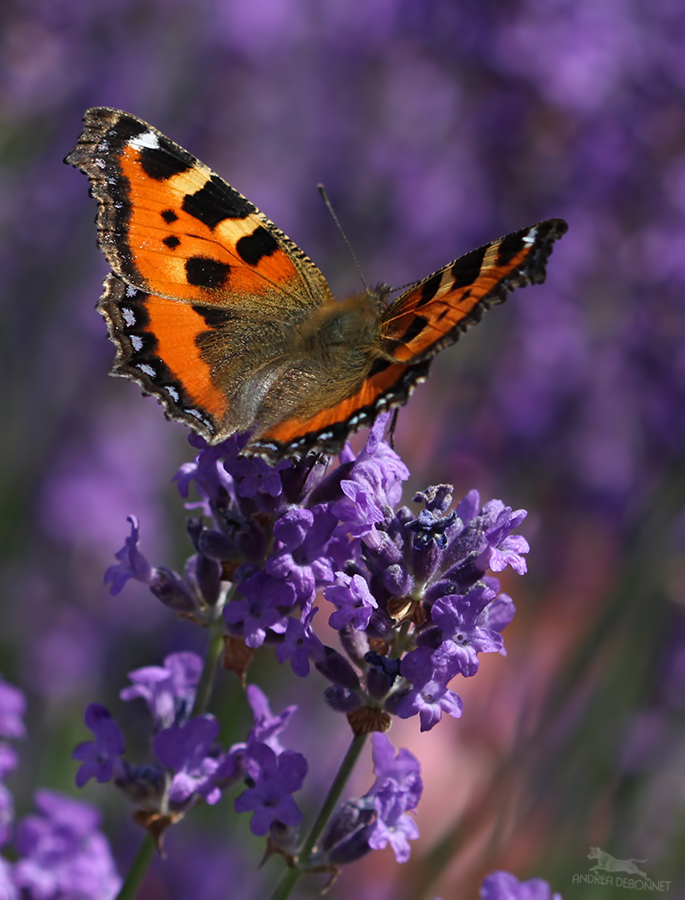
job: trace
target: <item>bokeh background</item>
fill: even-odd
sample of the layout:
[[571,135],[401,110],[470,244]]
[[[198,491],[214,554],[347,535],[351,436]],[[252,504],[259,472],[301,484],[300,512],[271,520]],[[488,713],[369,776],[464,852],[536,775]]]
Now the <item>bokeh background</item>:
[[[363,0],[5,0],[0,10],[0,188],[3,384],[0,654],[4,676],[28,692],[30,736],[11,784],[21,816],[38,784],[73,792],[72,746],[87,737],[81,718],[87,701],[106,702],[124,722],[132,749],[144,722],[142,711],[116,700],[130,668],[160,662],[171,650],[203,647],[203,635],[177,622],[147,593],[133,585],[113,599],[101,578],[127,532],[126,515],[140,517],[144,550],[153,563],[179,567],[190,550],[183,531],[186,513],[170,482],[177,466],[191,455],[183,428],[166,422],[154,401],[141,398],[135,385],[106,377],[113,354],[94,306],[107,267],[95,246],[94,207],[82,174],[61,164],[80,133],[82,110],[91,105],[117,106],[147,119],[225,176],[313,257],[339,295],[360,289],[357,272],[314,187],[323,181],[370,282],[412,282],[479,244],[547,216],[563,216],[571,227],[551,257],[547,284],[517,293],[439,359],[400,417],[395,445],[412,470],[410,490],[445,481],[531,511],[523,529],[532,546],[529,575],[504,579],[519,612],[505,635],[509,656],[484,659],[478,676],[457,688],[465,700],[464,716],[420,736],[417,721],[394,726],[390,736],[422,759],[426,788],[417,819],[422,833],[408,865],[397,866],[388,850],[344,871],[330,898],[475,898],[482,874],[497,867],[546,878],[566,899],[625,898],[627,890],[572,883],[589,870],[588,849],[596,845],[620,858],[639,857],[651,879],[671,882],[668,897],[685,897],[685,471],[685,5],[679,0]],[[147,900],[267,897],[280,865],[257,870],[263,847],[226,801],[189,817],[168,838],[168,860],[156,862],[141,896]],[[346,744],[345,722],[322,707],[322,683],[302,683],[263,655],[251,673],[279,708],[298,701],[302,710],[284,739],[310,759],[309,793],[301,802],[310,816]],[[125,803],[110,788],[91,787],[79,794],[99,804],[122,873],[140,840]],[[236,680],[222,678],[214,706],[228,740],[242,740],[250,718]],[[367,760],[353,786],[362,794],[372,782]],[[317,895],[303,882],[300,897]]]

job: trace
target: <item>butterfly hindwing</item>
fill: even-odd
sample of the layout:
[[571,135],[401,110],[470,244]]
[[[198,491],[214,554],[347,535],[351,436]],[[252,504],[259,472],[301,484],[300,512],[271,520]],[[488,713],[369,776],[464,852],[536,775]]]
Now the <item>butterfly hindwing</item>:
[[112,372],[138,382],[144,393],[156,396],[163,405],[169,417],[183,421],[211,441],[229,411],[229,398],[213,382],[211,368],[202,357],[197,339],[206,329],[205,321],[195,307],[137,290],[112,273],[105,279],[105,289],[97,307],[107,322],[109,336],[118,350]]
[[288,454],[305,455],[308,451],[317,450],[332,454],[340,452],[350,434],[361,427],[371,425],[381,412],[404,405],[416,384],[426,380],[431,359],[411,365],[404,365],[380,360],[375,363],[355,393],[334,405],[307,419],[289,418],[268,430],[253,443],[249,451],[270,458],[277,458]]

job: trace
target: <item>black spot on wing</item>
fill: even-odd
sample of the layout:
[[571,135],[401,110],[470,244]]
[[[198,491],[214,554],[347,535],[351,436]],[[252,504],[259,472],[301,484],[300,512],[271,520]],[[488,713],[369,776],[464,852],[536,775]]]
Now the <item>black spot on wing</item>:
[[177,214],[171,209],[166,210],[162,211],[161,216],[165,223],[170,224],[176,221],[178,218]]
[[180,243],[180,239],[174,235],[169,235],[163,239],[162,243],[166,245],[170,249],[176,249]]
[[185,195],[182,206],[183,210],[197,219],[211,229],[215,228],[220,222],[228,218],[237,219],[245,218],[255,210],[254,206],[217,176],[213,175],[202,188],[193,194]]
[[223,287],[227,282],[230,270],[230,266],[214,259],[197,256],[186,259],[186,276],[189,284],[209,289],[215,289]]
[[416,304],[416,308],[422,306],[430,302],[435,296],[439,288],[442,281],[442,273],[437,273],[429,278],[421,287],[420,298]]
[[235,315],[232,311],[219,307],[214,306],[212,307],[200,305],[193,305],[193,310],[202,317],[208,327],[215,329],[227,326],[235,320]]
[[189,154],[163,136],[158,136],[158,147],[143,147],[140,151],[140,164],[146,174],[155,180],[162,181],[188,170],[195,165],[195,159]]
[[512,233],[503,238],[498,248],[497,261],[497,265],[505,267],[509,265],[512,259],[516,256],[521,253],[525,246],[523,239],[529,232],[529,228],[525,230]]
[[236,245],[236,249],[238,254],[245,263],[252,266],[256,266],[262,258],[272,255],[280,247],[275,239],[263,226],[259,226],[254,232],[239,239]]
[[485,245],[462,256],[455,262],[452,268],[452,273],[454,280],[453,289],[458,289],[464,287],[468,287],[474,283],[480,274],[485,253],[490,245]]
[[389,366],[395,364],[391,361],[383,358],[377,358],[374,362],[368,374],[367,378],[371,378],[387,369]]
[[422,316],[414,315],[408,327],[399,339],[403,343],[409,343],[421,333],[428,324],[428,319]]
[[[149,131],[149,127],[145,125],[142,121],[126,116],[122,116],[117,120],[115,125],[107,131],[107,138],[111,141],[113,138],[117,144],[120,142],[124,143]],[[106,109],[99,108],[95,108],[87,111],[86,116],[88,124],[90,124],[90,120],[102,118],[106,121],[111,115],[111,111]]]

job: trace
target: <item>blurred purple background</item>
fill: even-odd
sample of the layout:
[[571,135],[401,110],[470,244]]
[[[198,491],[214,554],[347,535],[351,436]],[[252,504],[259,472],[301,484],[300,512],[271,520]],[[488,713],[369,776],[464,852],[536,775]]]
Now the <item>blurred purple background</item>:
[[[550,259],[547,284],[517,293],[439,359],[400,416],[395,445],[413,471],[410,490],[445,481],[531,510],[524,530],[532,545],[529,576],[506,583],[520,611],[505,636],[509,658],[484,661],[479,677],[464,687],[465,715],[419,738],[415,721],[391,732],[423,759],[426,787],[412,861],[398,868],[387,853],[376,854],[345,873],[329,897],[416,899],[431,872],[441,876],[425,896],[472,897],[482,872],[498,867],[547,878],[566,899],[625,896],[572,882],[572,874],[588,872],[588,847],[598,845],[620,858],[647,858],[650,878],[672,881],[670,896],[685,896],[682,826],[685,794],[685,554],[685,7],[680,0],[510,0],[364,0],[99,0],[8,0],[0,12],[2,351],[4,397],[0,651],[4,676],[30,693],[30,736],[14,786],[20,813],[37,783],[71,791],[83,709],[89,700],[113,704],[131,667],[158,662],[172,649],[203,649],[203,635],[177,623],[142,587],[112,598],[102,586],[102,575],[124,540],[128,513],[140,518],[145,552],[153,563],[179,567],[187,551],[183,509],[169,480],[189,453],[183,427],[171,425],[135,385],[106,377],[114,353],[94,307],[107,266],[95,246],[94,207],[82,175],[61,163],[80,133],[82,112],[90,105],[117,106],[146,119],[201,158],[259,206],[316,261],[339,296],[360,289],[357,272],[315,189],[323,181],[369,281],[412,282],[489,239],[549,216],[564,216],[570,228]],[[169,839],[169,860],[155,865],[142,897],[174,900],[226,898],[226,884],[244,884],[240,897],[263,896],[273,870],[253,872],[263,850],[226,803],[183,822]],[[286,737],[334,770],[345,740],[344,724],[322,709],[318,690],[265,662],[256,676],[278,704],[302,703],[300,732]],[[106,809],[109,836],[122,869],[137,844],[124,803],[105,789],[82,792]],[[239,740],[249,718],[236,682],[224,678],[215,711]]]

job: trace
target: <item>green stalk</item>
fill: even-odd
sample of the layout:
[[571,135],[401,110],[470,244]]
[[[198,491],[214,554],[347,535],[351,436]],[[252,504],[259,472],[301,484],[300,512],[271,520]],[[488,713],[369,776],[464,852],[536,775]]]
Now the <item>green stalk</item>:
[[208,708],[218,664],[223,648],[223,636],[222,629],[217,628],[210,631],[210,637],[192,711],[191,718],[203,715]]
[[354,737],[345,755],[318,816],[300,852],[297,866],[288,868],[270,900],[287,900],[304,870],[315,847],[338,802],[346,784],[359,758],[365,743],[366,734]]
[[154,841],[151,835],[147,834],[141,844],[137,854],[131,866],[124,882],[115,900],[134,900],[138,890],[145,876],[153,858],[156,850]]

